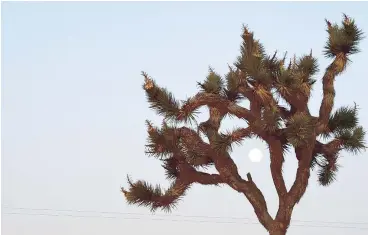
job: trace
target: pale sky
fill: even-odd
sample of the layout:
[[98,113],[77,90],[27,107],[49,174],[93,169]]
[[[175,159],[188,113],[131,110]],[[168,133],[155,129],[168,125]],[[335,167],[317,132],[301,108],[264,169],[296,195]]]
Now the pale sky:
[[[239,2],[219,3],[188,2],[166,3],[88,2],[82,3],[38,3],[5,2],[2,8],[2,175],[2,233],[8,235],[98,235],[145,234],[178,235],[203,233],[212,235],[233,234],[267,235],[266,231],[257,222],[253,210],[246,198],[226,187],[219,188],[200,186],[193,187],[172,215],[167,215],[160,220],[154,220],[147,208],[126,205],[119,187],[126,185],[126,173],[137,179],[146,179],[153,183],[167,184],[159,161],[145,156],[144,151],[146,137],[145,118],[160,124],[160,118],[148,108],[144,92],[141,87],[143,80],[139,73],[144,70],[174,93],[178,99],[185,99],[197,91],[196,82],[204,80],[210,64],[220,74],[227,73],[227,65],[234,62],[239,53],[241,28],[243,23],[249,25],[271,54],[275,50],[301,55],[312,50],[318,56],[322,73],[329,62],[322,54],[327,35],[324,18],[334,22],[341,20],[342,11],[355,18],[359,26],[368,34],[368,17],[363,15],[368,7],[368,3],[264,3]],[[368,227],[367,203],[368,153],[355,156],[345,153],[338,181],[327,188],[319,187],[314,173],[304,197],[294,211],[293,220],[361,222],[366,224],[321,224],[316,229],[317,222],[310,223],[292,222],[288,235],[326,234],[345,235],[366,235],[368,230],[358,230],[351,227]],[[359,45],[363,52],[351,58],[353,62],[345,73],[336,80],[337,93],[336,106],[359,104],[361,124],[368,129],[367,76],[368,38]],[[269,170],[267,156],[259,163],[251,163],[246,155],[251,148],[259,147],[267,154],[265,146],[253,139],[235,150],[232,155],[243,176],[249,171],[264,194],[273,216],[277,207],[277,199]],[[290,187],[296,168],[296,159],[290,154],[284,167],[284,174]],[[317,114],[321,96],[321,73],[309,106],[313,114]],[[173,215],[204,216],[218,216],[218,220],[196,217],[177,217]],[[224,130],[243,123],[227,120]],[[78,210],[96,211],[99,213],[77,213]],[[252,223],[245,219],[234,220],[229,217],[249,218]],[[38,210],[16,210],[15,208],[32,208]],[[118,212],[122,214],[103,214],[99,212]],[[351,228],[335,228],[328,226],[343,226]],[[57,210],[71,210],[74,212],[63,212]],[[48,213],[57,216],[41,216]]]

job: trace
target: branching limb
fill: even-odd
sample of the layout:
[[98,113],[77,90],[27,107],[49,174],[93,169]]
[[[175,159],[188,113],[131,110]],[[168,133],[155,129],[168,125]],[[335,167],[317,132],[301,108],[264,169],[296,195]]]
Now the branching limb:
[[324,144],[318,141],[316,141],[316,145],[315,146],[313,155],[315,155],[319,154],[323,155],[327,158],[329,158],[329,156],[334,156],[338,154],[338,152],[342,150],[342,144],[343,144],[342,140],[338,139],[334,139],[326,144]]
[[149,137],[149,149],[151,153],[155,153],[159,157],[163,157],[163,166],[166,172],[167,178],[175,180],[167,190],[162,190],[159,185],[153,186],[147,182],[141,180],[133,182],[128,178],[129,190],[122,189],[128,203],[135,204],[142,206],[148,206],[153,211],[160,208],[166,211],[170,211],[184,195],[189,187],[195,183],[206,185],[218,185],[226,182],[223,177],[217,174],[209,174],[196,170],[195,166],[206,166],[212,164],[213,160],[210,156],[212,153],[212,148],[202,140],[196,131],[186,127],[176,128],[167,126],[164,122],[162,129],[155,128],[147,121]]
[[304,194],[306,190],[308,183],[310,175],[310,165],[312,157],[313,151],[313,149],[307,148],[296,148],[295,151],[296,154],[298,159],[300,159],[298,162],[298,166],[294,183],[293,184],[288,193],[288,197],[287,201],[290,207],[293,208],[295,204],[299,202],[301,198]]
[[248,109],[242,107],[216,94],[204,93],[199,93],[186,101],[182,107],[178,116],[177,115],[177,120],[185,120],[189,114],[196,110],[202,106],[206,106],[213,107],[219,109],[223,113],[228,113],[238,117],[239,118],[244,119],[248,121],[254,121],[255,118]]
[[[220,175],[226,182],[228,185],[238,192],[243,193],[252,205],[258,218],[260,223],[264,225],[267,230],[273,220],[268,211],[267,204],[265,199],[262,193],[253,181],[249,172],[247,175],[248,177],[248,181],[244,180],[240,175],[237,167],[235,163],[227,151],[216,151],[216,147],[217,140],[221,138],[218,132],[219,127],[224,114],[218,110],[214,108],[210,108],[210,117],[207,123],[208,132],[208,137],[210,141],[210,145],[213,152],[211,156],[216,168]],[[243,129],[236,133],[240,136],[248,133],[251,129]]]
[[323,87],[323,97],[319,112],[319,124],[317,130],[317,134],[322,133],[328,125],[328,121],[334,104],[335,91],[334,87],[334,83],[335,77],[342,73],[345,69],[347,65],[348,60],[348,56],[359,52],[358,45],[363,37],[362,31],[357,27],[355,23],[352,19],[345,15],[341,26],[337,25],[338,24],[333,25],[328,21],[326,20],[328,28],[329,39],[325,48],[325,54],[327,57],[334,58],[334,60],[327,69],[322,79]]
[[214,146],[215,150],[224,151],[228,152],[232,150],[232,146],[234,143],[237,144],[241,144],[241,143],[244,139],[252,136],[252,131],[251,127],[246,127],[248,128],[238,128],[233,131],[224,134],[220,134],[220,138],[214,144]]
[[174,154],[174,159],[175,157],[178,161],[177,160],[178,165],[177,167],[179,172],[178,177],[186,180],[192,183],[197,183],[205,185],[216,185],[221,184],[226,182],[220,175],[216,174],[210,174],[196,170],[192,165],[187,162],[186,157],[179,153],[178,154]]
[[186,161],[185,157],[179,153],[172,156],[171,162],[164,167],[166,170],[171,172],[171,177],[175,180],[167,190],[162,190],[159,185],[153,186],[147,182],[139,180],[140,181],[133,182],[128,177],[129,190],[122,189],[126,199],[131,204],[137,204],[140,206],[149,206],[153,212],[160,207],[165,211],[169,212],[179,201],[185,194],[186,192],[193,183],[198,183],[204,185],[217,185],[225,183],[225,181],[219,174],[210,174],[198,171]]
[[220,175],[216,174],[209,174],[204,172],[196,171],[193,177],[196,183],[198,183],[204,185],[217,185],[221,184],[226,183],[222,177]]
[[284,160],[283,151],[282,145],[280,141],[274,138],[270,138],[266,140],[269,145],[270,153],[270,167],[271,173],[276,190],[280,199],[284,200],[287,193],[286,185],[283,176],[282,172],[282,168]]
[[[263,93],[265,93],[264,97],[262,98],[259,93],[258,95],[255,91],[254,88],[249,87],[246,83],[242,83],[244,84],[239,85],[237,89],[240,94],[241,94],[249,100],[250,104],[250,111],[253,115],[254,116],[258,118],[261,118],[261,108],[264,107],[269,107],[276,108],[284,119],[288,118],[291,114],[289,109],[286,108],[279,105],[269,90],[264,90]],[[240,71],[240,75],[238,76],[242,76]]]
[[[344,15],[343,26],[338,26],[327,22],[329,37],[325,53],[329,57],[334,59],[326,71],[322,79],[323,87],[323,97],[318,117],[311,116],[307,106],[314,82],[313,76],[318,72],[317,60],[309,54],[293,60],[287,68],[284,65],[285,57],[281,60],[276,57],[276,53],[272,56],[267,56],[262,45],[253,37],[253,33],[244,28],[241,55],[235,64],[237,71],[230,68],[230,72],[226,75],[226,86],[222,77],[211,69],[205,81],[198,84],[201,90],[198,94],[184,102],[177,101],[171,93],[157,85],[147,74],[143,73],[145,79],[144,88],[151,108],[175,123],[191,121],[199,108],[206,105],[209,109],[210,118],[198,126],[198,131],[185,127],[176,128],[165,125],[161,130],[149,126],[149,137],[148,152],[162,160],[166,175],[174,183],[166,190],[162,190],[160,186],[153,186],[144,181],[133,182],[128,178],[129,190],[121,189],[129,203],[148,206],[153,210],[159,208],[170,210],[185,193],[190,186],[195,183],[206,185],[226,184],[245,196],[252,205],[261,224],[272,234],[285,233],[289,224],[293,207],[299,202],[306,190],[313,162],[321,168],[318,177],[321,185],[328,185],[334,177],[337,167],[338,153],[343,149],[356,153],[366,148],[364,141],[365,132],[362,127],[358,126],[356,109],[342,108],[331,115],[335,99],[334,79],[345,70],[350,55],[358,52],[357,46],[362,37],[362,33],[351,19]],[[235,163],[228,153],[233,143],[240,143],[243,139],[253,135],[259,137],[268,143],[270,151],[270,170],[279,199],[279,208],[275,220],[270,216],[264,196],[248,172],[246,180],[242,178]],[[295,181],[288,192],[286,187],[282,172],[285,149],[292,145],[295,149],[298,165]],[[248,128],[239,128],[232,132],[225,134],[218,133],[220,125],[225,115],[231,115],[247,121]],[[213,164],[219,174],[210,174],[196,170],[199,167],[205,167]],[[244,98],[249,99],[250,109],[239,106],[236,102]],[[334,139],[326,144],[316,141],[316,137],[320,135]],[[290,109],[279,105],[279,96],[290,105]],[[209,138],[209,144],[205,143],[199,135],[199,130]]]
[[213,164],[213,161],[211,157],[210,157],[212,153],[212,150],[209,144],[205,143],[199,135],[199,133],[189,128],[185,127],[181,127],[180,129],[181,143],[181,151],[186,158],[189,164],[193,166],[207,166]]
[[321,105],[319,111],[319,123],[317,130],[317,134],[322,133],[327,126],[329,118],[334,104],[335,92],[334,85],[334,81],[335,77],[341,73],[345,69],[347,61],[347,56],[341,53],[335,59],[327,69],[322,79],[323,87],[323,97]]
[[123,188],[121,189],[126,199],[129,204],[136,204],[142,206],[150,207],[151,211],[154,211],[159,208],[162,208],[163,210],[168,212],[175,207],[177,203],[185,194],[187,190],[190,186],[190,182],[184,181],[180,179],[175,180],[167,190],[163,191],[159,185],[154,186],[144,181],[138,180],[140,181],[133,182],[128,178],[129,187],[128,191]]
[[284,151],[282,142],[278,139],[271,136],[266,138],[266,142],[268,143],[270,151],[270,168],[273,181],[279,200],[279,207],[274,221],[282,222],[288,224],[289,224],[291,211],[287,203],[287,190],[282,171],[284,159]]

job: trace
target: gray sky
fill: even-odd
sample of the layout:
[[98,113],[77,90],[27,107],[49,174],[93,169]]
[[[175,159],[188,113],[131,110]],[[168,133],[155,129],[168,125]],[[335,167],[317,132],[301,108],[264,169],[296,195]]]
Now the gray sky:
[[[244,224],[247,220],[229,220],[228,217],[242,217],[257,221],[252,208],[245,198],[226,187],[220,188],[197,186],[193,187],[174,213],[182,215],[219,216],[225,219],[188,218],[165,216],[162,221],[154,220],[147,209],[127,206],[119,190],[126,182],[126,175],[167,185],[159,161],[144,156],[146,133],[144,120],[149,119],[159,124],[161,119],[149,109],[141,85],[143,81],[140,72],[145,71],[183,100],[197,91],[196,82],[204,80],[210,64],[220,74],[226,73],[228,63],[233,63],[239,51],[242,22],[249,25],[271,54],[276,49],[299,55],[312,51],[318,56],[322,72],[329,62],[322,54],[326,36],[324,18],[340,22],[342,11],[354,17],[361,28],[368,34],[368,19],[363,13],[368,7],[368,3],[253,3],[249,2],[227,3],[117,3],[35,3],[7,2],[3,4],[2,105],[2,232],[7,235],[36,235],[50,234],[57,235],[104,234],[115,235],[128,232],[139,235],[151,232],[163,235],[203,232],[207,234],[219,235],[224,233],[267,234],[259,224]],[[357,156],[345,154],[337,182],[328,188],[318,187],[314,173],[304,198],[294,211],[294,220],[368,222],[367,186],[362,183],[367,178],[368,152]],[[361,124],[368,129],[368,105],[366,101],[368,40],[361,42],[362,53],[352,57],[353,62],[336,83],[337,94],[336,106],[351,105],[355,101],[359,104]],[[250,171],[267,199],[272,215],[278,206],[267,158],[256,164],[249,161],[247,154],[251,147],[259,147],[264,150],[265,146],[254,139],[234,151],[233,156],[243,175]],[[289,231],[292,235],[320,234],[353,235],[366,235],[368,230],[309,227],[318,224],[293,222]],[[137,213],[142,215],[106,214],[116,218],[102,218],[100,213],[62,213],[82,217],[26,215],[30,213],[62,215],[55,210],[80,210]],[[296,168],[296,160],[290,155],[284,168],[287,185],[292,183]],[[320,74],[310,105],[313,114],[317,114],[321,96]],[[17,207],[47,209],[53,211],[33,211],[8,209]],[[223,127],[227,129],[242,123],[227,120]],[[237,222],[232,224],[219,223],[215,221]]]

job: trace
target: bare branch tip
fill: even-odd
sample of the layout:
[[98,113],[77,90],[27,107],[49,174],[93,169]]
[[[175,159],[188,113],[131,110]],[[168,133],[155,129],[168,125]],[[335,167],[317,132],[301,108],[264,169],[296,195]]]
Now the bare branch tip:
[[145,71],[141,71],[141,75],[146,78],[147,76],[148,78],[148,75]]
[[128,191],[126,191],[122,186],[121,191],[126,197],[128,193]]
[[142,76],[144,76],[144,88],[145,90],[149,90],[149,89],[153,88],[154,84],[153,85],[153,80],[149,77],[147,73],[143,72],[142,71]]
[[344,20],[344,24],[351,24],[351,18],[344,13],[343,14]]
[[249,36],[251,33],[248,28],[247,25],[243,24],[243,29],[244,33],[242,34],[245,36]]
[[252,177],[251,175],[248,171],[247,176],[248,181],[252,182],[252,180],[253,182]]
[[332,26],[331,22],[329,20],[325,19],[325,21],[328,27],[329,30]]

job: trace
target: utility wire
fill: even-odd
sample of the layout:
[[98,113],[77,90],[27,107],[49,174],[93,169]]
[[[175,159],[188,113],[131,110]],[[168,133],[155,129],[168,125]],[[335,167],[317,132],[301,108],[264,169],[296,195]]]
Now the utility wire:
[[[222,224],[238,224],[255,225],[259,225],[259,223],[255,222],[244,222],[226,221],[194,220],[176,219],[178,220],[159,218],[149,218],[129,217],[125,217],[120,219],[129,220],[143,220],[145,219],[153,221],[177,222],[203,223]],[[56,214],[28,213],[6,212],[2,214],[17,215],[40,216],[60,217],[64,217],[87,218],[97,218],[112,219],[116,219],[120,217],[115,216],[91,216],[83,215],[61,214]],[[292,226],[294,227],[298,227],[319,228],[326,228],[345,229],[349,229],[368,230],[368,227],[346,226],[339,226],[317,225],[308,225],[296,224]]]
[[[60,216],[83,217],[95,217],[97,216],[75,215],[65,215],[59,213],[61,212],[82,213],[93,213],[103,215],[103,214],[118,215],[123,215],[128,216],[126,215],[143,216],[151,216],[148,214],[138,213],[116,212],[99,211],[85,210],[61,210],[45,208],[44,209],[40,208],[11,207],[2,207],[5,209],[18,210],[25,211],[23,210],[32,211],[39,211],[60,212],[55,215],[56,214],[32,214],[20,212],[7,212],[4,214],[22,214],[33,215]],[[204,216],[185,215],[165,214],[153,214],[153,216],[170,217],[194,218],[211,219],[234,220],[247,220],[247,224],[248,223],[255,219],[243,217],[244,218],[238,217],[226,217]],[[292,222],[311,223],[333,224],[348,225],[367,225],[368,227],[368,222],[347,222],[325,221],[318,221],[292,220]],[[114,216],[98,216],[96,217],[111,218],[119,218]],[[218,221],[203,221],[206,222],[211,222],[222,223],[224,222]],[[172,221],[184,222],[186,221],[181,219],[179,220],[174,220]],[[166,219],[148,218],[154,220],[164,220]],[[142,217],[134,218],[125,218],[128,219],[142,219]],[[239,223],[239,222],[232,221],[224,223]],[[190,220],[187,222],[195,222],[199,220]],[[254,224],[258,224],[258,222],[254,222]],[[349,228],[357,227],[352,227],[346,226]],[[368,228],[362,228],[367,230]],[[336,227],[335,225],[331,227]]]

